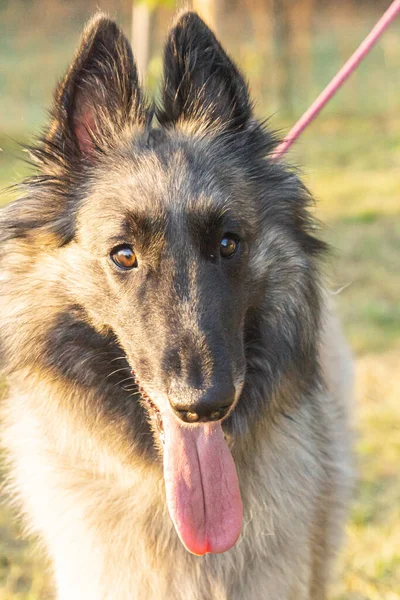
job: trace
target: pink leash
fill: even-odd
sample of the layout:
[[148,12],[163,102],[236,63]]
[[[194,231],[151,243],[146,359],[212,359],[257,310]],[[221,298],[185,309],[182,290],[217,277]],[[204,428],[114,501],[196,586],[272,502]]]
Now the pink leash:
[[272,160],[278,160],[292,145],[304,130],[319,113],[325,105],[333,96],[372,48],[382,34],[400,11],[400,0],[394,0],[388,9],[377,23],[370,33],[346,63],[294,126],[281,144],[277,148],[271,156]]

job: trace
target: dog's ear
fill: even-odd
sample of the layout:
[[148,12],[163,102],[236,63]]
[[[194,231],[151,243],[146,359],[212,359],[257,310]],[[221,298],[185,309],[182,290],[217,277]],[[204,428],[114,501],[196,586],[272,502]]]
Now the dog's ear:
[[161,124],[167,126],[189,121],[202,127],[214,125],[224,128],[239,129],[244,127],[251,117],[252,107],[246,82],[236,66],[227,55],[212,32],[195,12],[187,12],[181,16],[171,31],[165,47],[164,65],[163,106],[158,115]]
[[105,141],[110,142],[127,124],[144,121],[145,117],[137,71],[129,42],[115,23],[100,13],[93,18],[85,28],[80,46],[66,76],[56,91],[53,111],[53,121],[47,139],[48,144],[62,145],[65,150],[90,157],[95,147],[101,147]]

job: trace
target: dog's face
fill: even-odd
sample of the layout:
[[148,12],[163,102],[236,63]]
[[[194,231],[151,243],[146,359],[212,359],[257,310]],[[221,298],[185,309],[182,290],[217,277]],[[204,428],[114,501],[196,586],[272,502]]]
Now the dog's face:
[[150,127],[150,112],[143,99],[128,42],[113,24],[101,22],[87,32],[77,57],[58,93],[49,144],[63,144],[85,179],[75,224],[74,239],[66,253],[75,301],[84,306],[92,322],[99,331],[111,330],[122,345],[136,380],[157,410],[164,411],[171,406],[178,419],[188,423],[220,421],[232,411],[243,389],[246,369],[245,352],[245,325],[248,311],[258,292],[253,263],[257,261],[257,240],[260,234],[261,205],[244,153],[251,150],[251,134],[260,135],[259,126],[252,120],[250,102],[244,80],[212,34],[196,15],[185,15],[171,33],[165,52],[166,67],[163,111],[158,110],[159,128]]
[[[290,171],[265,159],[275,142],[254,119],[245,81],[205,24],[194,13],[186,13],[171,31],[165,50],[165,77],[161,107],[155,111],[160,126],[152,128],[152,113],[143,98],[129,44],[114,23],[100,16],[87,29],[78,54],[56,95],[54,119],[43,149],[36,149],[45,177],[36,182],[40,204],[33,198],[15,218],[14,231],[40,230],[39,243],[52,245],[45,264],[55,262],[63,280],[58,284],[71,306],[79,307],[98,334],[118,339],[140,391],[139,401],[151,415],[156,442],[164,437],[163,458],[168,507],[182,542],[194,553],[221,552],[231,547],[241,532],[241,504],[235,468],[223,434],[240,435],[255,421],[261,421],[277,396],[299,394],[315,372],[319,312],[315,257],[323,247],[310,233],[306,206],[309,195]],[[114,405],[103,399],[113,425],[117,431],[128,410],[122,401]]]
[[[217,156],[218,143],[193,140],[172,131],[146,132],[127,146],[120,148],[109,161],[107,169],[100,167],[78,213],[76,243],[71,248],[71,272],[75,268],[78,282],[84,272],[85,285],[83,301],[93,321],[99,328],[108,327],[115,333],[125,351],[137,381],[161,410],[170,404],[178,417],[187,422],[218,420],[226,415],[240,395],[245,376],[244,326],[251,299],[252,245],[257,236],[259,217],[256,204],[251,201],[251,186],[246,181],[246,174],[221,153]],[[87,296],[89,281],[91,301]]]

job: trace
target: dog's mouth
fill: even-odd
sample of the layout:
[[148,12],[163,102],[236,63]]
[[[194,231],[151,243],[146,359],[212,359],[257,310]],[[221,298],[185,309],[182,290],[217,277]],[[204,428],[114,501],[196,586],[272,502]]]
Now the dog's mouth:
[[168,509],[176,530],[184,546],[193,554],[220,553],[227,551],[235,544],[241,532],[242,520],[242,505],[236,469],[234,462],[223,433],[221,421],[196,424],[188,424],[179,420],[168,407],[160,410],[141,385],[132,371],[142,399],[155,429],[158,433],[163,445],[163,457],[164,477]]
[[[159,435],[161,441],[164,445],[165,438],[164,437],[164,430],[161,412],[141,385],[138,384],[138,389],[140,393],[141,398],[148,412],[150,418],[155,428]],[[133,370],[132,372],[133,376],[135,377]]]

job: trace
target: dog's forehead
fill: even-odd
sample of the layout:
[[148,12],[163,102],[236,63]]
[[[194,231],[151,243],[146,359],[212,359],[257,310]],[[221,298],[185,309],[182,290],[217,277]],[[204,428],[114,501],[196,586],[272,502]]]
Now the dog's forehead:
[[216,203],[224,201],[224,193],[229,193],[229,177],[227,173],[229,166],[223,159],[215,145],[202,138],[193,139],[152,129],[146,136],[129,146],[117,157],[108,176],[108,181],[112,180],[115,186],[130,192],[131,198],[135,205],[142,204],[149,200],[151,205],[155,200],[171,208],[176,208],[178,203],[190,204],[194,198],[207,195]]
[[108,164],[108,168],[99,170],[98,176],[93,181],[92,191],[86,205],[86,210],[91,210],[95,219],[100,217],[103,222],[116,223],[117,219],[122,221],[155,223],[160,225],[173,221],[179,221],[192,219],[209,221],[229,213],[233,218],[243,212],[243,179],[231,168],[228,161],[223,161],[211,144],[200,139],[195,141],[177,138],[156,133],[124,149]]

